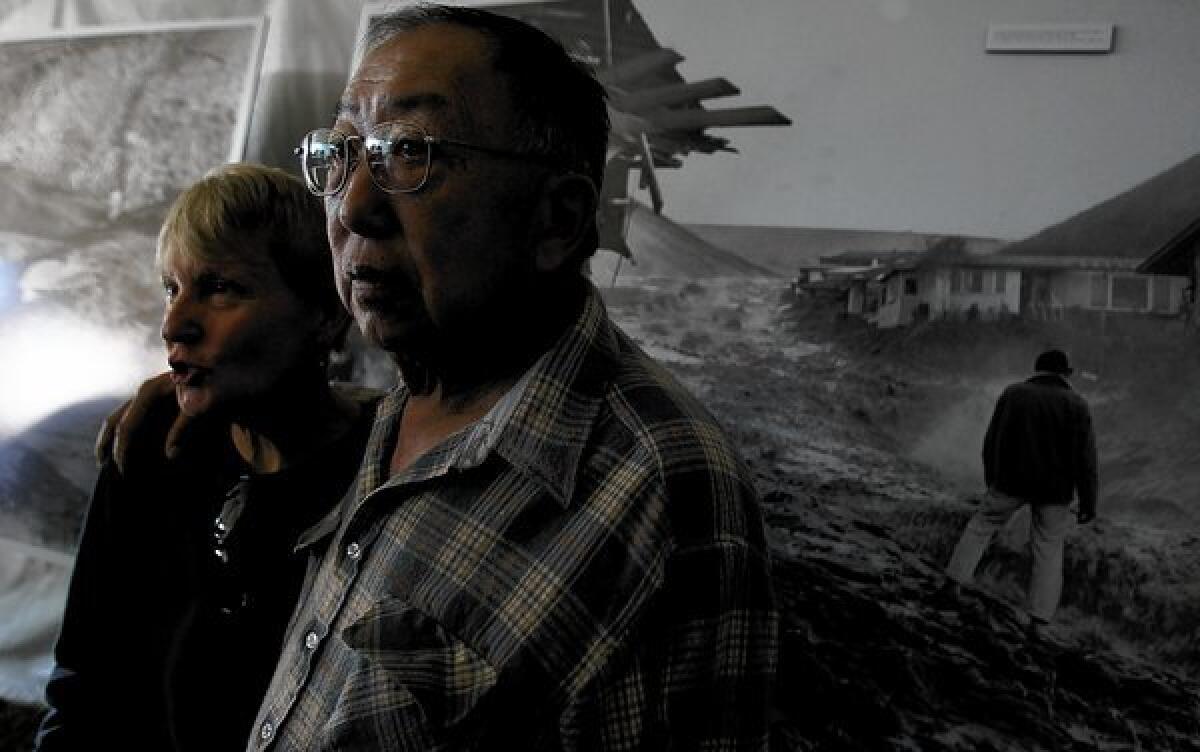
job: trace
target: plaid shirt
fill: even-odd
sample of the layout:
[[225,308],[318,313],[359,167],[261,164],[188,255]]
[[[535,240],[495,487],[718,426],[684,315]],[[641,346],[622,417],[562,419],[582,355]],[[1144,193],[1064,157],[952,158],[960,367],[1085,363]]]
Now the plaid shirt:
[[407,394],[402,387],[383,400],[367,450],[355,503],[312,534],[311,585],[296,612],[247,749],[310,750],[766,750],[768,694],[778,657],[777,621],[759,504],[748,472],[711,416],[611,322],[592,288],[578,320],[484,419],[449,438],[396,477],[386,473]]

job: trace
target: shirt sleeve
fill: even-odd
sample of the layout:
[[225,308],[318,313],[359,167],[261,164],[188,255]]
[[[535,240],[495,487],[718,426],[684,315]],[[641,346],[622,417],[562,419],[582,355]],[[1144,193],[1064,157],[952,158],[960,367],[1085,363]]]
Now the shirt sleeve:
[[769,577],[769,563],[765,552],[736,541],[722,541],[678,553],[672,567],[681,575],[669,581],[663,610],[669,615],[658,652],[662,657],[652,669],[662,690],[660,716],[664,718],[671,749],[720,751],[767,750],[770,698],[778,657],[778,624]]
[[36,741],[36,751],[41,752],[90,748],[96,739],[91,734],[97,721],[94,710],[100,706],[95,673],[96,665],[106,647],[106,641],[100,632],[109,621],[105,608],[105,590],[112,581],[108,575],[111,565],[112,535],[116,526],[113,520],[113,502],[120,477],[111,460],[101,471],[86,517],[70,582],[61,631],[55,647],[55,665],[45,691],[49,709],[41,724]]
[[733,752],[767,750],[770,702],[778,659],[778,620],[770,580],[769,561],[763,548],[743,541],[724,540],[679,551],[671,559],[665,586],[646,623],[651,635],[631,643],[639,646],[629,658],[603,674],[593,698],[596,723],[591,731],[578,736],[593,740],[576,748],[606,752],[629,749],[705,750],[709,752]]

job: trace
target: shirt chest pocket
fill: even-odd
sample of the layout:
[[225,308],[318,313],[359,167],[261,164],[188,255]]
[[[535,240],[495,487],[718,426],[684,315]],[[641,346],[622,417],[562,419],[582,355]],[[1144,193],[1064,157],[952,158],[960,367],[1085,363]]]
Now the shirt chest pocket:
[[323,749],[351,750],[360,749],[432,750],[446,744],[460,745],[470,734],[461,723],[496,684],[497,672],[482,656],[448,631],[432,617],[402,599],[388,599],[378,603],[340,635],[354,658],[326,728]]

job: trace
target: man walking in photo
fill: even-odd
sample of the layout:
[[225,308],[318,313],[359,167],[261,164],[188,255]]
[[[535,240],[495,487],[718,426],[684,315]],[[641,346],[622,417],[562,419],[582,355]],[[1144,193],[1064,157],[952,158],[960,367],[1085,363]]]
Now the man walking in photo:
[[1057,608],[1062,588],[1063,543],[1070,520],[1072,499],[1078,499],[1077,522],[1084,525],[1095,518],[1098,482],[1095,440],[1088,404],[1068,383],[1072,371],[1066,354],[1060,350],[1048,350],[1037,356],[1033,377],[1007,387],[999,399],[984,439],[983,456],[987,493],[983,503],[968,523],[947,566],[947,574],[956,583],[968,583],[992,538],[1024,504],[1031,506],[1030,547],[1033,559],[1026,604],[1035,623],[1049,623]]

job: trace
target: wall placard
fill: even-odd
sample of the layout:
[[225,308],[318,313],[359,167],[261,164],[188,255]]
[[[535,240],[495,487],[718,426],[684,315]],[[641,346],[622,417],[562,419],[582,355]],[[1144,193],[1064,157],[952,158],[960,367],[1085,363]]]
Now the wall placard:
[[1113,51],[1114,25],[1110,24],[989,24],[986,42],[986,51],[994,53],[1106,53]]

